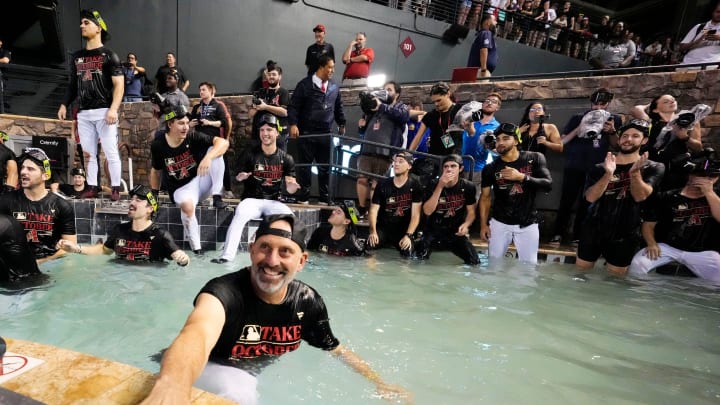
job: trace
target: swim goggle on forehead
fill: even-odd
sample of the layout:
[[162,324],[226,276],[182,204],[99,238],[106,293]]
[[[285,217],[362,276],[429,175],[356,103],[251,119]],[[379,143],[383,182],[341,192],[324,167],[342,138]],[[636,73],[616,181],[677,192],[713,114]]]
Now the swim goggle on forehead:
[[648,136],[651,128],[651,123],[645,120],[634,118],[629,121],[624,125],[617,131],[621,134],[627,130],[627,129],[632,128],[636,129],[642,132],[644,136]]
[[51,175],[51,169],[50,160],[47,155],[42,149],[33,147],[29,147],[24,149],[19,161],[23,161],[25,158],[29,158],[42,166],[47,176],[50,177]]
[[130,196],[134,195],[140,198],[146,200],[150,204],[153,209],[153,212],[157,212],[158,208],[158,202],[154,194],[151,189],[143,185],[136,185],[130,192]]
[[257,128],[259,128],[266,124],[267,124],[279,130],[280,132],[280,128],[279,126],[277,117],[276,117],[272,114],[263,114],[260,118],[257,124]]
[[2,140],[4,142],[9,141],[9,136],[6,132],[2,131],[0,131],[0,140]]

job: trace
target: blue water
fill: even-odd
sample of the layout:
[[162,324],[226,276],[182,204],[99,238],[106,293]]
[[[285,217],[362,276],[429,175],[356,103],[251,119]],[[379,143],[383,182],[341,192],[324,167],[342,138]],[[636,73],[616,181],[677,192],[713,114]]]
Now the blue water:
[[[388,382],[404,386],[414,393],[416,404],[549,404],[720,403],[720,290],[695,280],[658,276],[644,281],[612,279],[599,269],[589,274],[586,281],[573,280],[573,266],[549,264],[532,269],[510,260],[474,268],[456,264],[458,260],[449,253],[434,253],[430,262],[410,262],[400,259],[394,251],[385,251],[370,259],[315,256],[297,277],[315,287],[326,300],[335,335],[369,362]],[[14,295],[0,294],[0,335],[51,344],[123,362],[155,372],[160,366],[149,357],[168,345],[182,327],[197,291],[211,278],[249,264],[248,254],[240,254],[234,263],[222,265],[209,264],[211,256],[187,266],[139,267],[109,262],[106,257],[71,256],[42,267],[52,278],[52,285]],[[333,357],[306,344],[269,366],[259,377],[260,400],[262,404],[299,403],[348,404],[385,403],[374,395],[373,386]]]

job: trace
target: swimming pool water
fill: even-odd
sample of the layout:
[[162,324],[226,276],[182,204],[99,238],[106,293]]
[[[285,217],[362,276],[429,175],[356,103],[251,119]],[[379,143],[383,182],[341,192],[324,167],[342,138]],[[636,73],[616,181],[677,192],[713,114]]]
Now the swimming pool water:
[[[317,289],[326,301],[335,335],[369,362],[390,383],[402,385],[414,393],[416,404],[543,404],[720,403],[720,290],[693,280],[658,276],[646,281],[612,279],[597,269],[583,281],[573,280],[573,266],[544,264],[533,270],[510,259],[477,267],[441,263],[458,263],[450,253],[435,252],[429,262],[409,262],[399,258],[394,251],[384,251],[372,258],[341,258],[315,255],[298,277]],[[235,262],[223,265],[209,264],[210,255],[183,269],[172,264],[160,267],[132,266],[107,261],[106,257],[71,256],[42,267],[52,278],[52,285],[18,294],[0,290],[0,335],[51,344],[130,364],[156,372],[160,366],[149,357],[168,345],[177,334],[191,308],[193,298],[207,280],[249,264],[248,254],[240,254]],[[264,404],[295,403],[350,404],[385,403],[374,396],[373,386],[333,357],[304,343],[299,350],[283,356],[264,370],[259,379],[260,402]]]

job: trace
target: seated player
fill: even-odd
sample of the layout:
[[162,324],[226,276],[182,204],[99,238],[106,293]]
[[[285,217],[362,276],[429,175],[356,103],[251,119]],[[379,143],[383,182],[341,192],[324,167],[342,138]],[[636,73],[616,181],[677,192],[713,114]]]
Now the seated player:
[[364,243],[357,238],[355,225],[357,224],[358,220],[353,201],[345,201],[345,203],[335,207],[327,221],[330,226],[322,225],[314,231],[308,243],[307,250],[317,251],[328,254],[338,256],[361,256],[365,254]]

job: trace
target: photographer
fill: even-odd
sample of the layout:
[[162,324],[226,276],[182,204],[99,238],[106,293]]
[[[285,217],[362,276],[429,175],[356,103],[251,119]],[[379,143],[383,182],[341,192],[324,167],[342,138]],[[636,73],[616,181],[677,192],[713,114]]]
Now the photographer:
[[580,230],[588,204],[582,196],[588,172],[598,163],[604,161],[606,154],[611,146],[617,145],[616,129],[621,126],[621,119],[619,115],[610,113],[607,109],[614,96],[605,88],[599,88],[590,96],[591,108],[584,112],[576,114],[568,121],[561,135],[565,165],[563,173],[563,180],[560,203],[551,243],[560,244],[566,230],[573,207],[577,205],[572,231],[571,241],[575,241],[579,238]]
[[647,151],[651,160],[662,162],[666,165],[666,174],[659,189],[666,190],[683,187],[687,179],[687,172],[674,170],[672,161],[678,158],[683,158],[687,152],[700,152],[703,148],[699,120],[693,113],[677,114],[678,106],[676,99],[672,95],[664,94],[654,98],[648,105],[638,105],[631,110],[631,114],[636,118],[647,120],[651,122],[649,141],[641,151]]
[[[401,86],[395,82],[391,81],[384,85],[384,90],[360,93],[361,104],[364,114],[358,122],[360,136],[365,140],[399,148],[404,147],[404,140],[403,136],[409,116],[409,109],[405,104],[398,100],[401,93]],[[357,161],[357,169],[384,177],[390,167],[391,157],[398,150],[363,143]],[[373,190],[378,182],[374,179],[370,180],[366,175],[359,173],[356,185],[358,200],[358,208],[362,217],[367,212],[368,202],[372,197]]]
[[[473,113],[472,118],[468,120],[462,120],[463,129],[462,156],[471,155],[474,159],[474,166],[472,178],[472,182],[476,185],[477,194],[476,199],[480,198],[482,171],[486,164],[489,156],[493,152],[485,147],[484,134],[491,133],[500,125],[494,114],[500,109],[502,102],[501,94],[495,93],[490,93],[483,102],[480,110]],[[469,167],[470,161],[468,158],[464,163],[465,167]]]
[[641,215],[643,220],[641,228],[647,247],[636,253],[629,268],[630,273],[634,275],[643,275],[661,266],[674,262],[684,265],[698,277],[718,282],[720,281],[720,245],[718,245],[718,235],[720,231],[720,198],[715,190],[720,174],[720,163],[713,150],[708,149],[684,161],[689,176],[685,186],[681,189],[654,194],[643,207]]
[[281,150],[286,150],[289,129],[287,123],[287,107],[290,101],[289,91],[281,86],[282,74],[282,68],[273,61],[268,61],[267,66],[267,77],[268,87],[261,89],[254,93],[253,103],[248,113],[253,122],[251,139],[257,143],[260,144],[259,129],[259,119],[263,114],[257,114],[263,112],[271,113],[279,119],[280,129],[280,135],[277,141],[277,145]]
[[146,81],[145,68],[137,65],[137,56],[133,53],[128,53],[126,61],[123,65],[123,71],[125,78],[125,82],[123,102],[138,102],[142,101],[143,89]]

